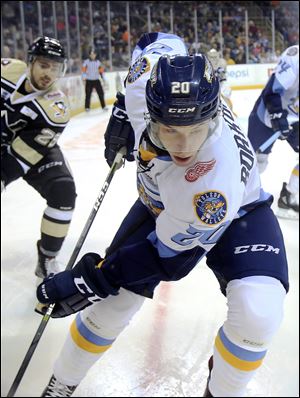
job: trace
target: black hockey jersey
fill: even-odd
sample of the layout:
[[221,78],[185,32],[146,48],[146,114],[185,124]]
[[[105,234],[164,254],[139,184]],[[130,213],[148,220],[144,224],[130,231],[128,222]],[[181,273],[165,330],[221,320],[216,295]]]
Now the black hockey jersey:
[[26,73],[27,65],[22,61],[14,59],[1,59],[1,145],[7,146],[10,152],[20,163],[24,170],[38,163],[46,154],[50,149],[57,145],[57,141],[67,124],[70,118],[70,112],[68,100],[62,91],[59,90],[55,84],[48,90],[27,94],[24,88],[27,77]]

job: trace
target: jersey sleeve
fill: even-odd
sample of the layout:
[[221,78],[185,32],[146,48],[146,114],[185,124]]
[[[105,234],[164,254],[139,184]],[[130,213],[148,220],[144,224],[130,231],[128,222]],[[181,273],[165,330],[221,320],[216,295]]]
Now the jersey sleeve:
[[290,47],[283,53],[275,70],[275,79],[273,85],[273,91],[275,92],[282,93],[282,91],[287,90],[293,86],[297,81],[299,77],[299,62],[298,58],[299,54],[299,51],[297,46]]
[[281,112],[283,107],[282,99],[286,91],[290,89],[296,85],[298,86],[299,73],[299,68],[298,59],[298,50],[296,45],[287,49],[281,56],[278,64],[275,70],[262,93],[262,96],[266,107],[269,113],[274,113]]

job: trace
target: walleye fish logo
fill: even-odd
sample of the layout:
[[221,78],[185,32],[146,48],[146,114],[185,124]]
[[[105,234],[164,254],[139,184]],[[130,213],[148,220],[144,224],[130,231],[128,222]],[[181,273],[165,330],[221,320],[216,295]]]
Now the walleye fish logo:
[[214,191],[209,191],[201,193],[194,195],[194,205],[197,216],[201,222],[207,225],[215,225],[221,222],[225,217],[227,213],[227,202],[224,196],[220,192]]

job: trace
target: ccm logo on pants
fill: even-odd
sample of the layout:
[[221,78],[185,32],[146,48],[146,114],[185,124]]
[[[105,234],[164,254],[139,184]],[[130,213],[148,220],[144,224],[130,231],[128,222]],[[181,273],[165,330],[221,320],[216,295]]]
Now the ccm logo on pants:
[[260,251],[273,252],[276,254],[279,254],[280,249],[278,248],[274,248],[273,246],[264,244],[256,244],[252,245],[248,245],[236,247],[235,248],[234,254],[239,254],[249,252],[249,251],[254,252]]

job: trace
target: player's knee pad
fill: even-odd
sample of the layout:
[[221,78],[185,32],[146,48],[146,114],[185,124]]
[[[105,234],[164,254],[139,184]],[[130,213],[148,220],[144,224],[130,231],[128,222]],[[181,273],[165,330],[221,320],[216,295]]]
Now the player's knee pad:
[[257,159],[257,163],[259,171],[260,174],[264,172],[268,164],[268,154],[261,153],[257,153],[256,155]]
[[46,190],[46,194],[47,204],[52,207],[57,209],[68,210],[74,209],[75,205],[76,195],[76,190],[74,181],[72,177],[68,176],[69,177],[62,177],[49,181]]
[[117,296],[109,296],[104,300],[87,308],[81,312],[81,319],[84,325],[95,334],[107,339],[115,339],[129,323],[134,314],[139,310],[143,303],[145,298],[141,296],[122,288],[121,288]]
[[229,282],[226,290],[228,302],[228,314],[227,319],[224,324],[224,330],[228,338],[234,343],[244,348],[262,350],[267,348],[273,336],[278,329],[283,317],[283,304],[286,292],[280,281],[274,278],[265,276],[252,276]]

